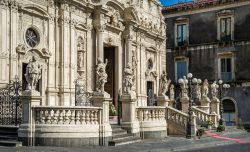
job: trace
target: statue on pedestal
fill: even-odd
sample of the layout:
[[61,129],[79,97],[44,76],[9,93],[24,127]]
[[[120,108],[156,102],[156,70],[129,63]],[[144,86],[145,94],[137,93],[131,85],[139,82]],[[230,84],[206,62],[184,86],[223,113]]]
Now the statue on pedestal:
[[187,91],[188,87],[188,81],[185,75],[183,78],[183,83],[181,83],[181,89],[182,93],[181,91],[182,97],[183,98],[188,98],[188,89]]
[[37,59],[34,55],[31,60],[29,62],[26,68],[25,78],[28,84],[27,85],[26,91],[27,90],[28,90],[32,91],[36,89],[36,86],[38,82],[41,78],[41,71],[42,67],[37,61]]
[[202,98],[207,99],[208,97],[207,96],[209,92],[209,86],[208,81],[209,80],[205,79],[202,85]]
[[134,89],[133,85],[134,85],[133,79],[134,81],[134,76],[133,69],[131,63],[128,63],[124,70],[124,79],[123,81],[124,87],[123,89],[124,93],[129,94],[134,93]]
[[96,71],[97,76],[96,85],[96,91],[99,92],[103,93],[105,92],[104,89],[105,83],[107,82],[107,78],[108,76],[106,72],[106,67],[108,62],[107,58],[104,64],[101,58],[98,58],[97,63],[98,61]]
[[163,72],[160,79],[160,90],[159,94],[163,96],[165,96],[167,91],[168,91],[169,86],[171,82],[171,80],[169,79],[167,79],[167,75],[166,71],[163,71]]
[[211,94],[213,99],[217,99],[218,94],[218,90],[219,86],[217,84],[215,80],[212,85],[211,83]]
[[175,96],[174,87],[173,83],[172,85],[171,83],[170,90],[170,94],[169,92],[170,96],[170,100],[173,101]]

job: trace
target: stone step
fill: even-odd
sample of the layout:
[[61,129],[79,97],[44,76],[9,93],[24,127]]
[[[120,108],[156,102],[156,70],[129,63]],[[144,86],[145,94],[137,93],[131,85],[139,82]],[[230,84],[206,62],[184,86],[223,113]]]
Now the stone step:
[[0,140],[18,140],[18,137],[16,136],[8,135],[2,136],[4,135],[0,135]]
[[137,137],[132,137],[134,138],[125,139],[117,141],[111,141],[109,142],[109,146],[117,146],[129,144],[134,143],[141,142],[142,141],[141,138]]
[[134,138],[133,137],[133,135],[131,134],[125,134],[123,135],[115,136],[111,139],[113,139],[113,141],[118,141],[124,139]]
[[21,142],[14,140],[0,140],[0,146],[13,147],[21,147],[22,146],[22,142]]
[[122,135],[126,135],[127,133],[127,131],[123,131],[125,130],[121,131],[115,131],[113,132],[112,130],[112,136],[114,137]]

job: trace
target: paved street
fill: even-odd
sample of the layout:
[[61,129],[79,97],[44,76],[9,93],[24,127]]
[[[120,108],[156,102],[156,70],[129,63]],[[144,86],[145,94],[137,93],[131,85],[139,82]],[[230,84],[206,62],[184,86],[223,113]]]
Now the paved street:
[[[241,130],[230,129],[219,135],[219,137],[225,137],[231,140],[226,140],[205,135],[200,139],[194,139],[188,140],[182,137],[170,137],[160,140],[144,140],[144,142],[127,145],[115,147],[94,147],[74,148],[52,147],[21,147],[17,148],[1,147],[0,152],[28,152],[26,151],[33,152],[72,152],[70,151],[79,152],[162,152],[175,151],[198,152],[250,152],[250,132],[246,132]],[[238,139],[249,143],[241,144],[230,139]]]

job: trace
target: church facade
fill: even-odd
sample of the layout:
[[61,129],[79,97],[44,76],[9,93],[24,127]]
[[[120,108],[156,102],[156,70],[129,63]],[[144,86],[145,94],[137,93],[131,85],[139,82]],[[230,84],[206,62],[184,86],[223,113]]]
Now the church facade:
[[115,0],[24,0],[0,0],[0,27],[1,31],[0,38],[0,87],[4,87],[11,80],[17,75],[23,81],[23,90],[26,90],[25,70],[32,57],[35,57],[41,66],[42,72],[41,77],[36,88],[42,97],[42,105],[57,106],[75,106],[75,83],[76,78],[82,84],[83,84],[88,92],[96,91],[96,70],[97,60],[107,61],[107,70],[108,80],[105,86],[105,91],[109,93],[116,107],[118,95],[123,89],[123,73],[124,69],[128,64],[132,65],[134,76],[134,84],[137,100],[137,106],[147,106],[147,93],[151,90],[154,95],[158,95],[159,89],[159,81],[162,71],[166,70],[165,25],[164,18],[161,13],[161,6],[158,0],[125,0],[121,1]]

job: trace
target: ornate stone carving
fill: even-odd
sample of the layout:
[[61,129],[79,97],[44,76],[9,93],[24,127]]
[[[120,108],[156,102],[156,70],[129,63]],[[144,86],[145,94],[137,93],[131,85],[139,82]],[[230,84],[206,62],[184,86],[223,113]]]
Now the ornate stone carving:
[[170,90],[169,97],[170,95],[170,100],[173,101],[175,97],[174,85],[172,83],[170,86]]
[[215,80],[211,85],[211,94],[213,99],[217,99],[218,94],[218,90],[219,86]]
[[128,94],[133,95],[135,94],[134,81],[134,76],[133,69],[131,63],[128,63],[124,70],[124,79],[123,81],[124,87],[123,89],[124,93]]
[[77,49],[77,68],[78,78],[80,79],[84,79],[84,70],[85,72],[84,68],[85,64],[84,66],[84,55],[86,51],[86,47],[85,40],[81,37],[78,38]]
[[184,80],[182,84],[181,82],[181,97],[184,98],[188,98],[188,81],[185,75],[183,78],[183,80]]
[[166,96],[166,92],[168,91],[170,83],[171,83],[171,80],[169,79],[167,79],[167,75],[166,71],[163,71],[161,75],[160,82],[160,86],[159,95]]
[[108,61],[106,58],[105,64],[100,57],[99,59],[98,57],[96,72],[97,76],[96,85],[96,91],[98,92],[105,93],[104,87],[106,82],[107,82],[107,78],[108,76],[106,72],[106,68]]
[[27,48],[24,44],[18,44],[18,46],[16,48],[16,52],[19,53],[25,53]]
[[202,85],[202,98],[206,99],[209,97],[207,97],[209,90],[209,86],[208,81],[209,80],[205,79]]
[[28,84],[27,85],[26,91],[27,90],[34,91],[36,88],[36,86],[41,77],[42,64],[41,66],[37,61],[37,59],[34,55],[28,64],[26,68],[26,70],[25,77]]

